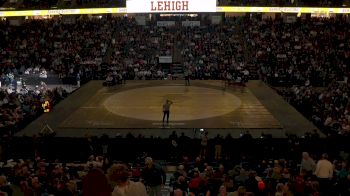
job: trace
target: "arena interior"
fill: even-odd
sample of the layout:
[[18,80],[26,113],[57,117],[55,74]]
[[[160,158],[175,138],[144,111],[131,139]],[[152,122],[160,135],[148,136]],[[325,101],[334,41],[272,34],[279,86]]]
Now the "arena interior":
[[350,196],[349,138],[350,134],[350,81],[350,9],[348,0],[325,1],[309,0],[242,1],[238,0],[57,0],[0,0],[0,195],[17,196],[210,196]]

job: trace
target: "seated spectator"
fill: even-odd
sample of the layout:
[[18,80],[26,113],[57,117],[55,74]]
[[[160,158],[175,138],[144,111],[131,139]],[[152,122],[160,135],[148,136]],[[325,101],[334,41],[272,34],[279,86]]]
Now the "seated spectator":
[[8,184],[5,176],[0,176],[0,196],[2,192],[3,194],[4,192],[4,196],[6,194],[10,196],[11,196],[13,191]]
[[233,192],[232,196],[245,196],[247,192],[246,191],[245,187],[243,186],[239,186],[237,190]]
[[218,196],[232,196],[235,194],[232,192],[227,192],[227,190],[225,186],[223,185],[221,186],[220,187]]
[[248,180],[247,172],[242,168],[241,170],[240,168],[239,175],[235,177],[235,182],[239,185],[244,185],[246,181],[247,180]]
[[189,184],[189,188],[190,192],[196,195],[199,194],[200,189],[204,182],[200,175],[199,176],[199,172],[195,170]]
[[116,185],[112,193],[112,196],[147,196],[147,194],[145,186],[140,182],[134,182],[129,180],[129,176],[130,176],[127,166],[126,166],[122,164],[116,164],[111,166],[111,167],[108,171],[108,178],[112,181],[116,183]]
[[276,187],[276,191],[275,196],[284,196],[285,192],[285,190],[283,189],[285,189],[283,184],[282,183],[278,183]]
[[115,78],[116,77],[111,76],[113,75],[108,75],[104,83],[103,82],[103,86],[113,86],[117,84],[117,82]]
[[83,182],[83,196],[110,196],[111,192],[111,188],[109,184],[108,183],[107,179],[103,172],[99,169],[92,169],[92,170],[88,172],[88,174],[84,177]]
[[182,191],[183,192],[187,192],[188,186],[188,184],[186,178],[183,176],[179,176],[177,180],[173,185],[174,189],[173,187],[174,190],[178,189]]

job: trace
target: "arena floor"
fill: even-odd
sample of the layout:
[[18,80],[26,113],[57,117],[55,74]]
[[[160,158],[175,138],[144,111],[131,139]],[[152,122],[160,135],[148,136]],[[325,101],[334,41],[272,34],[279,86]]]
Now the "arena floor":
[[[196,136],[197,130],[202,129],[208,130],[211,135],[231,133],[236,138],[243,131],[250,131],[254,137],[259,137],[262,133],[271,134],[275,137],[285,137],[285,132],[300,135],[315,128],[310,122],[305,119],[269,87],[259,81],[249,81],[246,87],[235,86],[225,87],[221,81],[191,81],[191,86],[185,86],[183,80],[173,80],[171,81],[130,81],[126,84],[113,87],[103,87],[101,81],[92,81],[80,88],[64,101],[57,105],[51,113],[45,114],[21,131],[17,135],[31,135],[37,133],[47,123],[60,137],[80,137],[87,134],[92,135],[108,134],[113,136],[130,132],[136,134],[151,135],[166,137],[173,131],[183,132],[190,136]],[[162,124],[162,105],[167,98],[175,103],[171,107],[170,120],[169,124]]]

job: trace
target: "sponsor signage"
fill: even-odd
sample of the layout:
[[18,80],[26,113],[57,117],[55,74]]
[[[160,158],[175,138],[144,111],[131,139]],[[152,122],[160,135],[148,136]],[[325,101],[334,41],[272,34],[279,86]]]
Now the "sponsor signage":
[[172,63],[172,56],[159,56],[159,63],[162,63],[167,64]]
[[157,26],[162,27],[164,27],[175,26],[175,21],[157,21]]
[[189,27],[191,27],[200,26],[200,21],[182,21],[182,26]]

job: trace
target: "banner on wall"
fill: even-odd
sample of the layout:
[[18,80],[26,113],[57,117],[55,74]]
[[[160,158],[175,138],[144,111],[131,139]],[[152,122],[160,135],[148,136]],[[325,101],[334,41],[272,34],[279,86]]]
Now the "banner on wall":
[[62,17],[62,22],[65,24],[75,24],[76,22],[76,18],[73,16],[64,16],[66,17]]
[[222,16],[211,16],[211,23],[214,24],[220,24],[222,20]]
[[166,64],[171,63],[172,63],[172,56],[159,56],[159,63],[168,63]]
[[146,17],[144,16],[135,16],[135,20],[138,25],[145,26],[146,24]]
[[127,12],[130,13],[160,13],[189,12],[216,12],[216,0],[205,0],[205,2],[202,0],[127,0],[126,3]]
[[10,25],[13,26],[20,26],[21,25],[23,21],[18,19],[10,19],[9,22]]
[[157,21],[157,26],[162,27],[166,27],[175,26],[175,21]]
[[189,27],[191,27],[200,26],[200,21],[182,21],[182,26]]
[[288,23],[295,23],[297,21],[297,17],[295,16],[286,16],[284,19],[285,22]]

